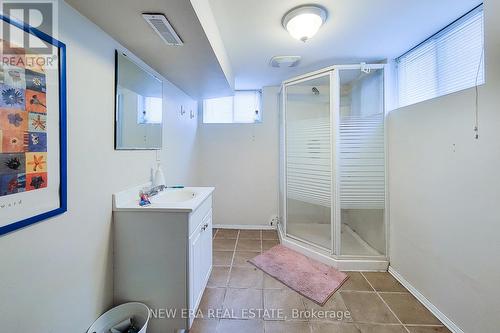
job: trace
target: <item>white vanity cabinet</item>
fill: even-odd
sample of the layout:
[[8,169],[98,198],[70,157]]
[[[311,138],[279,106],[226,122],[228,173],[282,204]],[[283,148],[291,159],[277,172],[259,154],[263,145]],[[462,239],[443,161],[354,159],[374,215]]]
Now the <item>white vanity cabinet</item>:
[[212,262],[212,210],[210,210],[203,218],[201,223],[196,228],[190,236],[189,241],[189,303],[191,309],[197,309],[211,272]]
[[197,310],[212,269],[212,196],[213,188],[189,188],[183,190],[196,192],[193,199],[183,203],[173,201],[170,205],[159,195],[151,206],[138,208],[132,203],[114,198],[114,221],[113,225],[114,235],[114,303],[119,304],[130,301],[141,301],[150,307],[152,316],[147,333],[169,333],[181,329],[189,329],[194,319],[192,315]]

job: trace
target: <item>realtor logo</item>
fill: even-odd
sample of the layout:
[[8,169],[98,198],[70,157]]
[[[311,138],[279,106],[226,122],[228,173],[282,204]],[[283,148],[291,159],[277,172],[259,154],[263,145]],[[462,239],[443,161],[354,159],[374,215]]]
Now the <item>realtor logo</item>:
[[[49,0],[39,1],[2,0],[1,5],[3,15],[17,21],[28,25],[41,31],[50,36],[57,38],[56,33],[56,26],[57,14],[56,10],[57,2]],[[30,35],[4,21],[2,28],[2,38],[4,42],[9,40],[10,44],[9,47],[4,49],[4,53],[10,49],[15,53],[16,49],[23,48],[27,54],[53,54],[53,45]]]

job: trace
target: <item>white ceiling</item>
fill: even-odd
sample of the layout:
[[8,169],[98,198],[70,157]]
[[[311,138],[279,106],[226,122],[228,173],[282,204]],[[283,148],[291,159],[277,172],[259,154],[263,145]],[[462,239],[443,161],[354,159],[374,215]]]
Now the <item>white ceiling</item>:
[[[334,64],[377,61],[398,56],[439,30],[482,2],[481,0],[320,0],[314,2],[327,8],[329,15],[325,24],[314,38],[305,43],[293,39],[281,25],[282,16],[291,8],[310,2],[303,0],[210,0],[211,7],[233,70],[236,89],[249,89],[278,84],[284,79]],[[297,68],[273,68],[269,66],[269,58],[276,55],[300,55],[303,59]]]
[[[189,0],[67,0],[65,1],[100,27],[142,60],[189,95],[195,98],[213,97],[231,93],[231,84],[226,77],[217,58]],[[161,13],[165,15],[185,44],[180,47],[167,46],[144,20],[141,15],[143,13]]]

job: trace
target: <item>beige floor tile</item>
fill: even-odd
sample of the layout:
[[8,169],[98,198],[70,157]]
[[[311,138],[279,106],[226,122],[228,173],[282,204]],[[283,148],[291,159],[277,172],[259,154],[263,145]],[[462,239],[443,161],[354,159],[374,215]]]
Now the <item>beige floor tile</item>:
[[306,309],[306,310],[310,310],[319,311],[318,316],[312,317],[311,316],[310,321],[314,321],[343,322],[352,322],[352,317],[345,304],[340,293],[336,292],[335,294],[331,296],[327,302],[322,306],[318,305],[312,301],[304,297],[303,299]]
[[280,281],[265,273],[264,274],[264,283],[263,288],[266,289],[291,289],[281,282]]
[[426,326],[425,327],[421,326],[407,326],[407,328],[410,332],[411,333],[451,333],[451,331],[447,328],[443,326],[438,327]]
[[216,251],[234,251],[236,242],[236,239],[217,239],[217,235],[216,237],[213,241],[213,250]]
[[265,321],[264,326],[265,324],[265,332],[268,333],[310,333],[310,328],[308,322],[290,321]]
[[311,325],[312,333],[360,333],[359,329],[353,324],[351,323],[311,323]]
[[277,231],[273,230],[262,230],[262,240],[277,240],[279,239]]
[[355,322],[382,323],[398,323],[396,318],[376,293],[346,291],[342,291],[341,294],[346,306],[350,312],[352,317]]
[[368,281],[373,287],[376,291],[387,292],[408,292],[393,276],[386,272],[363,272],[363,274]]
[[217,323],[218,325],[218,320],[210,320],[202,319],[196,318],[198,319],[195,319],[191,328],[188,333],[216,333]]
[[401,325],[386,325],[366,324],[356,324],[361,333],[407,333],[403,326]]
[[297,320],[306,321],[309,319],[304,317],[305,308],[302,299],[303,297],[299,294],[289,289],[264,289],[264,308],[269,311],[266,315],[265,320]]
[[262,288],[263,282],[263,272],[258,269],[254,267],[233,267],[230,275],[229,286],[233,288]]
[[277,240],[263,240],[262,243],[262,251],[266,251],[279,244],[279,241]]
[[258,311],[263,309],[262,290],[249,288],[241,289],[235,289],[227,288],[226,295],[224,301],[224,316],[229,315],[229,318],[256,319],[259,313]]
[[225,287],[227,284],[230,268],[226,267],[213,267],[212,270],[207,286],[210,287]]
[[222,319],[219,324],[217,329],[217,333],[264,333],[264,323],[260,320],[249,320],[227,319]]
[[237,248],[236,246],[236,251],[256,251],[260,252],[261,250],[261,242],[260,240],[248,239],[241,239],[241,237],[238,241]]
[[216,266],[231,266],[234,251],[213,251],[213,265]]
[[358,272],[344,272],[349,275],[349,277],[347,281],[343,284],[340,290],[363,291],[374,291],[364,277]]
[[226,288],[206,288],[203,294],[202,298],[200,302],[199,309],[202,312],[203,318],[208,318],[211,314],[215,313],[222,308],[223,300],[224,302],[224,297],[226,292]]
[[254,267],[253,265],[248,262],[248,260],[252,259],[261,253],[259,252],[240,251],[236,252],[235,251],[234,263],[233,261],[233,266]]
[[240,230],[239,239],[246,239],[261,240],[261,231],[259,230]]
[[218,231],[215,237],[217,239],[236,239],[238,236],[239,230],[235,229],[218,229]]
[[439,325],[442,323],[428,310],[414,297],[410,294],[384,293],[380,293],[380,295],[393,311],[403,324]]

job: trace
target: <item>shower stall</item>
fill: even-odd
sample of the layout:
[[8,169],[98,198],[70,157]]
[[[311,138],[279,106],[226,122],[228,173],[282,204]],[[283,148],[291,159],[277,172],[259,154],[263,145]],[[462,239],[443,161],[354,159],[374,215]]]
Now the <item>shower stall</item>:
[[280,94],[280,149],[279,220],[278,227],[284,244],[314,258],[345,270],[385,270],[388,265],[388,235],[385,130],[385,109],[384,86],[385,66],[381,64],[368,65],[367,64],[334,66],[282,82]]

